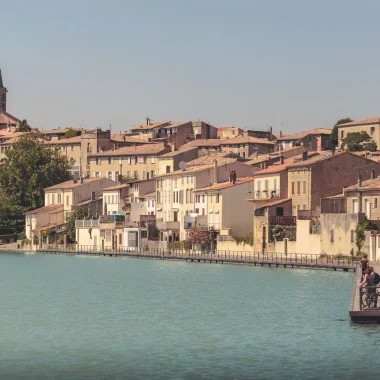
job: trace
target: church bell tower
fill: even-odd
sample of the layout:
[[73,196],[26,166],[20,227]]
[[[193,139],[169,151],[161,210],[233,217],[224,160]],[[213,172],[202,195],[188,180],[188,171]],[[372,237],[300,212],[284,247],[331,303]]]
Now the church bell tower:
[[6,111],[6,99],[7,89],[4,87],[2,78],[1,69],[0,72],[0,112],[2,111]]

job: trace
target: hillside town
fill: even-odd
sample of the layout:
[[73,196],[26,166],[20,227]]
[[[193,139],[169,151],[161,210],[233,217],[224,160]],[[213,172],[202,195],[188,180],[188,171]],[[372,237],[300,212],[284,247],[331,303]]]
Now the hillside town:
[[[25,213],[25,228],[20,247],[35,250],[44,244],[69,245],[109,248],[185,248],[196,245],[211,251],[220,250],[272,253],[308,253],[324,255],[352,255],[359,251],[375,257],[380,246],[380,236],[374,231],[380,220],[380,151],[380,117],[371,117],[337,124],[336,143],[333,138],[333,129],[324,127],[292,133],[274,133],[271,127],[261,130],[231,126],[216,127],[205,121],[146,120],[122,133],[111,133],[110,129],[65,128],[22,131],[21,125],[27,123],[9,113],[7,107],[7,91],[0,72],[0,157],[2,165],[6,164],[7,153],[25,136],[36,134],[41,144],[57,151],[69,161],[71,179],[44,189],[44,204]],[[67,220],[71,212],[82,209],[83,218],[75,220],[75,236],[67,237]],[[358,237],[358,227],[369,221],[371,226]],[[351,141],[358,133],[369,137],[358,142]]]

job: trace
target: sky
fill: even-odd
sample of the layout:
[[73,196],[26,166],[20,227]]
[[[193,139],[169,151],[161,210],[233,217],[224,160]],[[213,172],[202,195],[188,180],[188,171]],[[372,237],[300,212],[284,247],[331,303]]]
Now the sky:
[[264,130],[272,125],[274,133],[298,131],[319,127],[331,128],[338,119],[345,117],[356,119],[379,115],[380,65],[379,1],[323,0],[318,1],[298,0],[275,1],[237,0],[122,0],[74,0],[57,1],[45,0],[0,0],[1,24],[0,67],[8,94],[7,111],[20,119],[27,119],[31,126],[45,129],[70,127],[109,128],[116,132],[125,131],[149,117],[153,120],[170,120],[174,121],[203,120],[217,127],[231,125],[246,129]]

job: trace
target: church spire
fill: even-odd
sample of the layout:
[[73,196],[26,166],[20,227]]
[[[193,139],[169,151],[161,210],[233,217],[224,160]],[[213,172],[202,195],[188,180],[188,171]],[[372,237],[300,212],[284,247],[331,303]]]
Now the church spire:
[[6,111],[6,97],[7,89],[4,87],[1,73],[1,69],[0,71],[0,111]]

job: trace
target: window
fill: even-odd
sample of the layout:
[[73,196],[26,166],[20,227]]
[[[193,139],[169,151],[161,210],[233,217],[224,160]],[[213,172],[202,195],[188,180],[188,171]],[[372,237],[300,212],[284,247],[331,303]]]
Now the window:
[[274,179],[274,186],[273,190],[276,191],[277,191],[277,179]]
[[185,203],[189,203],[189,189],[186,189],[186,198]]
[[202,215],[205,215],[205,208],[202,208]]
[[94,174],[95,178],[100,178],[100,172],[95,172],[95,176]]
[[330,230],[330,243],[334,243],[334,230],[332,230],[334,229]]
[[295,185],[293,180],[291,186],[292,184],[291,188],[292,186],[292,190],[291,191],[293,192],[291,192],[293,196],[295,192]]
[[265,190],[268,191],[269,185],[269,181],[267,180],[265,180]]
[[74,145],[71,145],[71,151],[74,151]]
[[55,204],[55,194],[52,194],[52,204]]
[[194,201],[193,193],[193,189],[190,189],[190,202],[193,203]]
[[260,192],[261,188],[261,181],[258,181],[257,184],[257,191]]
[[300,194],[300,181],[297,181],[297,194]]
[[370,132],[371,135],[374,135],[375,131],[375,127],[371,127]]
[[67,194],[66,199],[66,206],[69,206],[69,197]]
[[350,231],[351,235],[351,240],[350,238],[351,243],[354,243],[355,241],[355,231],[353,230]]
[[121,247],[122,243],[122,234],[119,234],[119,244]]
[[202,203],[205,203],[205,195],[202,195]]
[[112,204],[114,204],[114,195],[112,195]]
[[213,196],[211,194],[208,196],[210,203],[213,203]]
[[108,179],[112,180],[112,172],[108,172]]
[[342,129],[341,134],[341,139],[345,138],[344,137],[344,132]]
[[58,204],[61,204],[62,200],[61,198],[61,194],[58,194]]
[[138,171],[134,171],[134,179],[138,179]]
[[216,194],[216,203],[219,203],[219,194]]
[[373,203],[373,208],[377,208],[378,207],[377,202],[377,198],[374,198]]
[[303,181],[303,194],[306,194],[306,181]]
[[118,181],[119,181],[119,172],[117,172],[119,171],[115,172],[115,180]]
[[244,158],[246,157],[246,153],[244,151],[242,154],[243,159]]
[[101,159],[100,158],[96,158],[96,165],[101,165]]
[[111,164],[113,164],[113,157],[109,157],[108,159],[108,163]]
[[306,210],[306,204],[303,204],[303,210]]
[[155,162],[155,158],[153,155],[151,158],[151,163],[154,164]]
[[195,210],[196,214],[199,214],[199,208],[196,208]]
[[118,160],[119,164],[122,164],[122,157],[119,157]]

